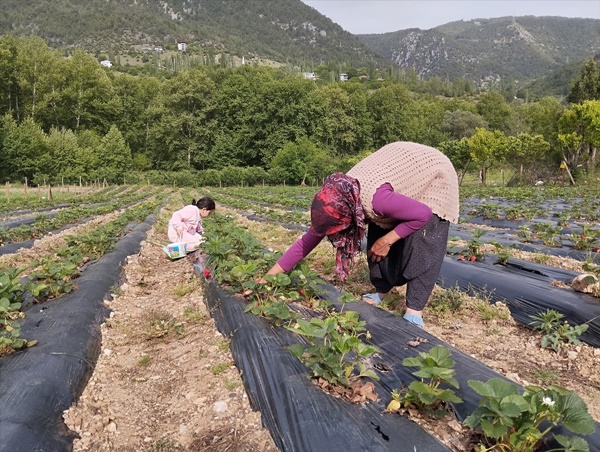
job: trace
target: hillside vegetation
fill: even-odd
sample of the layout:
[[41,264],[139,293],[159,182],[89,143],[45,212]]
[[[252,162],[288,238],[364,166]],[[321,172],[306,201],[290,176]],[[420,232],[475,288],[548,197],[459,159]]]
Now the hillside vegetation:
[[132,46],[141,45],[172,47],[180,40],[191,46],[190,51],[198,50],[229,53],[240,56],[258,56],[282,62],[318,64],[323,61],[338,61],[363,65],[373,61],[383,64],[384,60],[339,26],[299,0],[246,0],[242,1],[186,0],[87,0],[83,2],[75,0],[2,0],[3,13],[0,19],[0,34],[35,35],[42,37],[54,48],[81,48],[94,53],[120,53]]
[[380,34],[357,35],[361,41],[400,67],[414,67],[420,77],[436,76],[454,78],[459,76],[479,81],[487,79],[491,84],[500,80],[522,81],[531,80],[567,64],[591,58],[600,48],[600,20],[553,17],[542,17],[524,16],[452,22],[429,30],[412,29]]

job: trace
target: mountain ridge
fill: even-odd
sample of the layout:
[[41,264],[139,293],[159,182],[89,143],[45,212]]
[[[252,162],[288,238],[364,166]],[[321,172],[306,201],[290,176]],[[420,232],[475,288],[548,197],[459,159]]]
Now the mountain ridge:
[[356,35],[361,41],[381,55],[403,68],[414,67],[420,77],[438,76],[452,78],[459,76],[474,79],[481,79],[492,76],[503,78],[527,80],[538,77],[572,61],[589,59],[600,51],[600,19],[563,18],[554,16],[540,17],[530,16],[506,17],[452,22],[427,30],[411,29],[379,34]]
[[248,59],[254,57],[264,58],[310,71],[323,64],[342,70],[352,67],[375,68],[395,67],[414,70],[419,78],[469,79],[481,86],[515,82],[520,85],[560,69],[563,65],[592,58],[600,51],[600,20],[555,17],[513,16],[452,22],[427,30],[415,28],[386,33],[353,35],[300,0],[104,0],[3,0],[4,14],[0,15],[0,34],[33,35],[40,36],[52,47],[64,49],[67,54],[78,47],[97,55],[104,53],[115,54],[132,52],[142,45],[163,46],[177,50],[177,41],[187,41],[189,52],[222,52]]

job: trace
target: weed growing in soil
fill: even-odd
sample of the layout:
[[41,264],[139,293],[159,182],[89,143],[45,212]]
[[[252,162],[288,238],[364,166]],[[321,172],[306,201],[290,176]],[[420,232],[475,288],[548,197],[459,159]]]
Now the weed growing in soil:
[[533,371],[532,375],[539,384],[546,385],[554,384],[561,379],[561,373],[551,369],[544,368],[540,368]]
[[464,293],[457,287],[453,287],[444,290],[438,289],[435,290],[429,300],[428,309],[432,314],[440,315],[459,312],[461,310],[464,300]]
[[182,297],[194,291],[196,287],[195,285],[189,284],[180,284],[175,287],[174,292],[175,296],[180,297]]
[[577,345],[580,343],[579,336],[585,332],[589,328],[589,324],[584,324],[575,326],[571,326],[566,320],[563,322],[564,315],[552,309],[548,309],[545,311],[531,316],[532,320],[531,324],[534,329],[542,332],[541,345],[542,348],[549,348],[556,352],[560,351],[569,344]]
[[494,319],[508,320],[510,317],[510,312],[504,304],[499,302],[492,304],[486,300],[478,300],[475,304],[476,310],[483,320],[488,321]]
[[146,367],[147,366],[151,363],[152,359],[150,355],[143,355],[138,361],[138,365],[142,367]]
[[147,324],[144,330],[145,335],[147,339],[155,339],[165,337],[173,333],[179,336],[183,335],[184,328],[183,323],[175,318],[169,313],[162,311],[150,311],[147,316]]
[[204,325],[208,319],[209,315],[199,308],[194,306],[187,306],[184,310],[183,317],[188,321],[195,324]]
[[228,363],[221,363],[216,365],[211,368],[211,373],[212,371],[213,375],[219,375],[221,374],[230,367],[230,364]]

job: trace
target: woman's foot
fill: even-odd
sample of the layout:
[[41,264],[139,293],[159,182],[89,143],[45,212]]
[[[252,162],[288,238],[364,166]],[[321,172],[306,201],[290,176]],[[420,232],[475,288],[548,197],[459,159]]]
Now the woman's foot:
[[364,294],[362,297],[362,301],[375,306],[379,305],[382,301],[382,299],[378,293],[372,293],[370,294]]

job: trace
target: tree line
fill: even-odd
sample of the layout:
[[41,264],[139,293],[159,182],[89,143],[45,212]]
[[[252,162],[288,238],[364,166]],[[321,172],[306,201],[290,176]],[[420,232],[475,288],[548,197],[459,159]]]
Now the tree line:
[[484,183],[486,171],[495,164],[514,168],[522,182],[549,176],[564,162],[574,175],[596,170],[596,151],[600,142],[600,76],[593,60],[588,61],[570,89],[568,102],[550,96],[528,103],[506,98],[498,91],[465,91],[459,96],[429,90],[431,81],[393,79],[364,83],[356,76],[346,82],[306,79],[285,69],[246,65],[238,67],[199,66],[175,73],[167,71],[151,76],[125,74],[101,66],[94,57],[79,49],[67,57],[36,37],[17,38],[7,35],[0,38],[0,181],[77,181],[101,178],[114,183],[132,176],[160,181],[164,174],[189,174],[188,179],[210,183],[298,183],[319,180],[330,172],[346,170],[363,156],[394,140],[413,141],[437,147],[447,154],[460,171],[478,168]]

